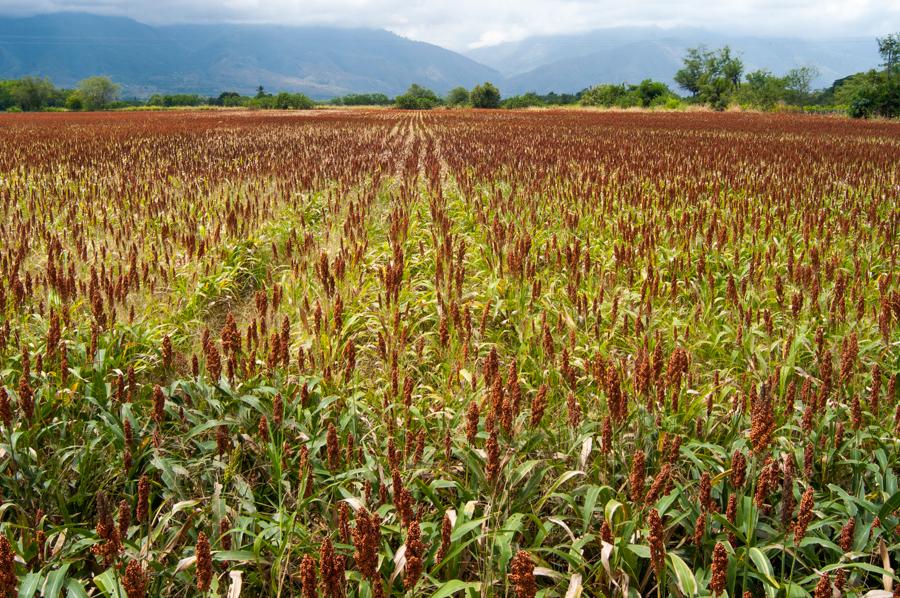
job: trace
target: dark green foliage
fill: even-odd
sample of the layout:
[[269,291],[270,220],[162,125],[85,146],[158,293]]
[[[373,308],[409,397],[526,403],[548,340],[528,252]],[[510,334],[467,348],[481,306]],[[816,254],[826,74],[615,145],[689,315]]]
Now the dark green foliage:
[[120,86],[114,83],[109,77],[97,76],[88,78],[80,82],[77,92],[77,99],[81,102],[83,109],[90,110],[101,110],[107,108],[118,99],[120,91]]
[[446,104],[449,106],[462,106],[468,104],[470,100],[470,96],[468,90],[465,88],[460,86],[452,89],[448,93],[446,100]]
[[892,118],[900,116],[900,32],[877,39],[879,51],[883,59],[884,70],[879,72],[874,70],[859,74],[841,81],[840,87],[835,90],[835,99],[840,103],[847,104],[849,115],[856,118],[868,118],[874,116]]
[[14,104],[12,96],[12,81],[0,81],[0,110],[5,110],[13,106]]
[[638,100],[635,93],[628,87],[635,87],[622,84],[600,84],[588,90],[582,97],[581,104],[592,106],[615,107],[625,108],[626,107],[633,107],[638,105]]
[[884,61],[882,65],[887,72],[893,72],[900,67],[900,33],[894,33],[881,38],[877,38],[879,51]]
[[860,73],[846,80],[835,92],[835,99],[837,103],[847,106],[848,114],[855,118],[885,117],[890,118],[900,116],[900,76],[886,72],[880,72],[872,70],[866,73]]
[[760,69],[747,74],[744,82],[735,93],[735,99],[741,104],[766,110],[774,108],[779,103],[802,106],[817,102],[817,96],[811,92],[811,82],[817,75],[817,71],[812,67],[802,67],[789,71],[784,77],[779,77],[764,69]]
[[677,96],[663,83],[646,79],[638,85],[616,84],[604,84],[598,85],[584,92],[581,98],[581,104],[595,106],[624,108],[635,107],[650,107],[663,105],[670,100],[677,100]]
[[65,102],[65,109],[72,111],[79,111],[84,110],[84,102],[80,94],[76,93],[71,93],[73,94],[69,95]]
[[772,109],[778,102],[783,100],[785,88],[783,80],[765,69],[761,69],[747,74],[746,83],[742,84],[738,96],[740,102],[764,109]]
[[576,104],[580,99],[585,90],[579,92],[574,94],[570,93],[563,93],[559,94],[551,91],[550,93],[540,96],[545,103],[549,105],[565,105]]
[[511,97],[504,99],[501,103],[501,108],[518,109],[532,107],[537,107],[546,106],[547,104],[539,95],[533,92],[528,92],[528,93]]
[[[260,107],[269,107],[277,109],[310,109],[314,107],[314,103],[306,95],[299,93],[293,93],[281,92],[276,95],[265,98],[260,102]],[[257,105],[251,102],[251,106]]]
[[698,101],[718,109],[723,109],[727,106],[731,92],[739,86],[743,69],[743,62],[737,57],[733,56],[729,45],[714,51],[708,50],[702,46],[688,49],[683,61],[684,67],[677,72],[674,78],[677,84],[687,91]]
[[501,101],[501,108],[511,108],[509,109],[548,106],[557,106],[574,105],[578,103],[587,90],[573,94],[568,93],[560,94],[553,92],[546,94],[538,94],[534,92],[528,92],[524,94],[506,98]]
[[486,82],[482,84],[475,86],[470,93],[470,100],[473,107],[478,108],[490,109],[499,108],[501,97],[499,90],[490,82]]
[[646,107],[652,106],[656,104],[660,98],[673,95],[668,86],[661,82],[653,81],[649,79],[644,79],[637,87],[636,91],[640,99],[641,106]]
[[147,106],[164,107],[193,107],[202,105],[206,103],[208,99],[196,94],[154,94],[147,101]]
[[49,79],[34,77],[24,77],[20,80],[10,82],[9,91],[12,106],[16,106],[25,111],[36,111],[49,107],[53,99],[55,90]]
[[728,105],[730,98],[730,94],[734,88],[730,81],[722,77],[716,77],[703,84],[697,97],[700,102],[709,106],[717,110],[724,110]]
[[215,100],[211,102],[215,105],[233,107],[243,105],[243,98],[239,93],[231,91],[227,91],[221,93]]
[[382,93],[358,93],[356,94],[350,94],[332,99],[329,103],[334,105],[343,106],[386,106],[391,104],[392,102],[388,96]]
[[430,109],[440,105],[440,100],[434,91],[416,84],[412,84],[405,93],[395,98],[395,103],[396,107],[401,109],[424,110]]

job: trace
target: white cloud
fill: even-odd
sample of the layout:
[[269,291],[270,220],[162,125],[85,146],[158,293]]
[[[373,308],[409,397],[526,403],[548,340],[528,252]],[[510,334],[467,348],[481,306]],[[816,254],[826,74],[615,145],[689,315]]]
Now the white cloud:
[[481,47],[534,35],[578,32],[619,25],[687,25],[713,29],[721,33],[805,36],[846,36],[882,34],[900,29],[900,2],[895,0],[677,0],[515,0],[124,0],[0,0],[0,12],[24,14],[65,10],[76,10],[129,16],[150,23],[222,21],[297,24],[324,24],[386,28],[399,34],[456,49]]

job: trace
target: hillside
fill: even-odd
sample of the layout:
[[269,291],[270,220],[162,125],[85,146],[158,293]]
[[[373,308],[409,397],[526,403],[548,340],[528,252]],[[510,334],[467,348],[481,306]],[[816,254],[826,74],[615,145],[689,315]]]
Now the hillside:
[[466,57],[431,44],[412,41],[383,30],[328,27],[296,27],[265,25],[188,25],[151,27],[130,19],[81,14],[60,13],[23,18],[0,18],[0,79],[36,74],[49,77],[59,85],[72,85],[91,74],[106,74],[124,85],[126,94],[145,95],[158,91],[215,94],[227,89],[249,94],[259,85],[272,89],[303,92],[318,98],[363,91],[399,94],[415,81],[444,92],[457,85],[471,86],[488,79],[499,80],[499,73]]
[[744,59],[746,71],[764,67],[780,74],[796,66],[813,65],[821,70],[816,85],[823,88],[838,78],[875,66],[879,62],[874,40],[867,38],[816,40],[728,36],[692,28],[625,27],[599,30],[575,35],[540,36],[473,50],[463,55],[435,45],[410,40],[384,30],[339,27],[218,24],[151,26],[126,18],[73,13],[60,13],[20,18],[0,17],[0,79],[36,75],[49,76],[57,85],[72,86],[84,77],[104,73],[123,85],[126,95],[145,97],[155,92],[217,94],[225,89],[250,94],[260,85],[272,90],[298,91],[320,99],[353,92],[401,93],[414,81],[443,93],[458,85],[469,87],[487,80],[497,83],[504,95],[533,91],[575,92],[599,82],[637,82],[648,77],[671,83],[686,48],[705,43],[712,47],[730,44]]
[[875,41],[870,38],[813,39],[730,36],[692,28],[631,27],[604,29],[573,35],[539,36],[469,51],[467,55],[477,61],[499,70],[506,76],[505,93],[519,93],[530,90],[553,90],[576,91],[598,82],[637,82],[648,77],[669,82],[681,65],[681,58],[687,48],[703,44],[713,48],[729,44],[743,59],[746,71],[766,68],[779,75],[792,68],[810,65],[819,68],[820,76],[814,84],[820,87],[830,85],[835,79],[877,66],[879,60]]

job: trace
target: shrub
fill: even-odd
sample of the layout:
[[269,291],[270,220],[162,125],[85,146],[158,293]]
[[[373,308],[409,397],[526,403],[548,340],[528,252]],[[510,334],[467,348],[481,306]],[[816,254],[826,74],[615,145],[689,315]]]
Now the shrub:
[[499,90],[494,85],[489,82],[485,82],[484,84],[475,86],[471,91],[470,98],[472,106],[476,108],[491,109],[499,108],[501,97]]
[[451,89],[446,98],[446,104],[449,106],[462,106],[468,104],[470,100],[469,92],[463,87],[456,87]]
[[407,92],[402,95],[395,98],[395,106],[401,109],[418,110],[425,110],[433,108],[440,105],[440,100],[434,91],[423,87],[417,84],[413,84],[408,88]]

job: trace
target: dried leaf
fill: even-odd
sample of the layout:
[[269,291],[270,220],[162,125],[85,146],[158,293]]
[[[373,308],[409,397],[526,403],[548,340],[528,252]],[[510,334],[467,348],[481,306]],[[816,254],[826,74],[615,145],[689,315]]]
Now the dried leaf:
[[565,598],[579,598],[581,595],[583,590],[582,581],[582,574],[574,574],[571,578],[566,594],[565,593]]

